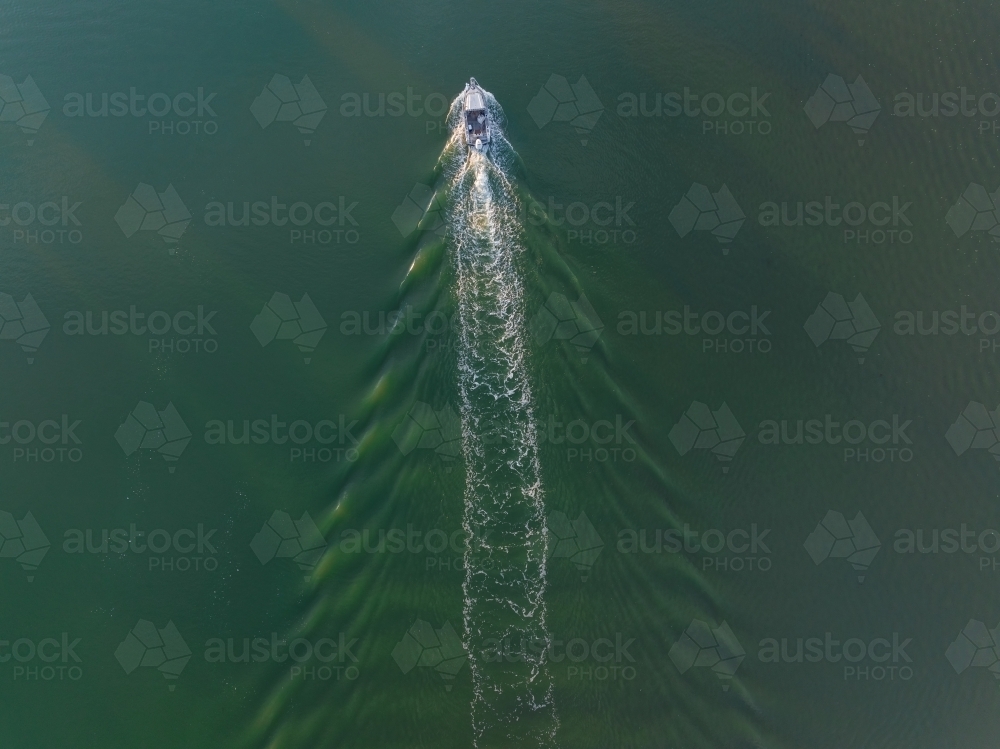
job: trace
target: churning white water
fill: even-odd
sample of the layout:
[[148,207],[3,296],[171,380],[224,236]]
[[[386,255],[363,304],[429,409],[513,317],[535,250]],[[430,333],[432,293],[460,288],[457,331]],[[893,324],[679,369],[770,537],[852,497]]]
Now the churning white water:
[[466,550],[463,591],[464,635],[469,652],[473,685],[472,722],[477,746],[552,746],[558,725],[545,653],[548,640],[545,599],[547,546],[542,486],[526,352],[527,331],[523,303],[523,283],[518,270],[518,257],[523,251],[517,196],[511,176],[515,155],[502,130],[503,112],[493,96],[486,94],[492,141],[488,155],[466,151],[461,95],[452,105],[450,115],[451,137],[442,159],[448,197],[447,226],[455,272],[459,326],[458,367],[464,454],[467,474],[463,523],[467,538],[481,539]]

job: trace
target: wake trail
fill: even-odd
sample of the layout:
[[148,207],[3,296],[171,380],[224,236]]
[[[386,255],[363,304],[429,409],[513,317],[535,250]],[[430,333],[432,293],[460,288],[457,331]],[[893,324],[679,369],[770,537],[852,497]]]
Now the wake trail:
[[472,721],[476,747],[554,746],[558,720],[553,704],[552,683],[544,656],[549,642],[545,601],[547,544],[542,485],[526,352],[527,333],[523,305],[523,283],[517,268],[517,256],[523,252],[517,198],[511,173],[516,155],[502,132],[503,112],[493,96],[487,93],[487,108],[492,126],[490,156],[466,152],[461,95],[453,102],[449,116],[451,136],[442,158],[448,196],[447,220],[456,280],[459,343],[457,356],[463,450],[466,468],[463,526],[467,538],[480,540],[464,553],[463,620],[473,686]]

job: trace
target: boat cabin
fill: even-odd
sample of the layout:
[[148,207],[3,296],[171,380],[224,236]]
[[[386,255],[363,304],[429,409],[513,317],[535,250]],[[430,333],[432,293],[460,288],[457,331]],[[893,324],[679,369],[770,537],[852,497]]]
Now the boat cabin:
[[487,116],[485,102],[481,92],[474,90],[467,93],[465,104],[465,116],[467,140],[470,144],[474,144],[477,139],[487,142]]

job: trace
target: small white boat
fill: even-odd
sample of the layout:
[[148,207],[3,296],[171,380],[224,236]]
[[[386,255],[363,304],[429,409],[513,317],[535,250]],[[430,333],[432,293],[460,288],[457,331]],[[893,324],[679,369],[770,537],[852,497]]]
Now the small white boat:
[[464,89],[464,106],[463,111],[467,144],[470,149],[482,153],[487,153],[491,140],[485,93],[473,77]]

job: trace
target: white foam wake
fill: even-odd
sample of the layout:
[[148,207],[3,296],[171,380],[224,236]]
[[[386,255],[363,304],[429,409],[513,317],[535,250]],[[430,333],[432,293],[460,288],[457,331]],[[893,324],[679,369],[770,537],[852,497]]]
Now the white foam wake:
[[522,248],[517,198],[510,171],[516,156],[502,132],[503,112],[493,96],[486,94],[492,140],[489,156],[467,152],[460,98],[453,102],[450,115],[451,137],[444,156],[444,174],[448,184],[448,231],[457,282],[459,332],[458,363],[465,464],[467,473],[463,524],[467,538],[486,539],[465,551],[464,630],[473,683],[472,719],[476,746],[552,746],[558,724],[545,654],[548,638],[545,599],[547,546],[542,486],[525,345],[526,335],[522,281],[516,263]]

